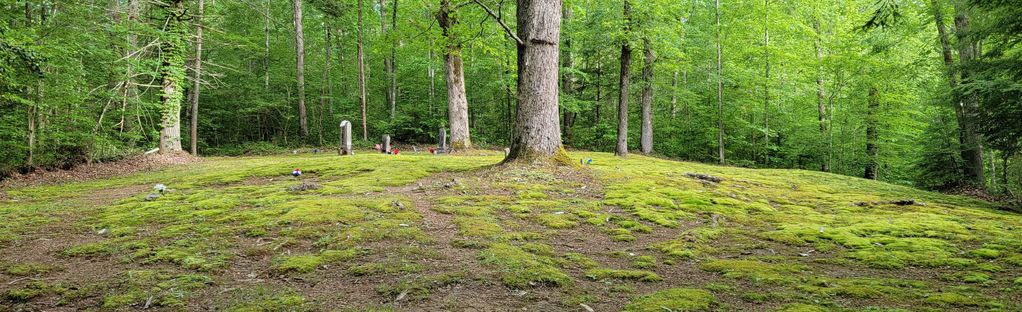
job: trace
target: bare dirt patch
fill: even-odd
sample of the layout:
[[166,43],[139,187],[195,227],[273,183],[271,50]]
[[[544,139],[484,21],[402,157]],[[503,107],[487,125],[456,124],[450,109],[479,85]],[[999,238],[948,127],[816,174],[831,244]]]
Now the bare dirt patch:
[[0,200],[3,200],[6,196],[3,190],[8,188],[71,182],[79,182],[140,172],[153,171],[165,168],[169,166],[193,163],[201,161],[201,158],[184,153],[161,155],[157,154],[149,155],[139,155],[116,161],[81,165],[69,170],[36,171],[31,173],[20,175],[15,175],[7,179],[0,181]]

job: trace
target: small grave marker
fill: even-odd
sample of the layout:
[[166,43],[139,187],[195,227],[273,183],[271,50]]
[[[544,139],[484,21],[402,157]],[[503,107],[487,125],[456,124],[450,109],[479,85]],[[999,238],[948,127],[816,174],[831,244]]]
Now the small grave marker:
[[341,131],[340,132],[339,148],[338,153],[340,155],[353,155],[352,145],[351,128],[351,123],[347,120],[343,120],[340,124]]

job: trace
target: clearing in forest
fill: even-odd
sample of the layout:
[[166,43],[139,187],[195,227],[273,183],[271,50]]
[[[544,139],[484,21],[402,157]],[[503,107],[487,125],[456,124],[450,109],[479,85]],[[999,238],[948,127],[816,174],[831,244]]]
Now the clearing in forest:
[[[713,166],[634,156],[624,159],[601,153],[571,153],[574,158],[592,158],[594,163],[579,168],[499,167],[500,155],[491,151],[455,156],[359,154],[355,156],[309,155],[207,159],[203,162],[159,171],[77,183],[9,189],[0,207],[0,311],[40,310],[129,309],[267,311],[371,310],[590,311],[841,311],[1022,310],[1022,219],[1018,213],[999,211],[989,203],[839,175],[795,170],[757,170]],[[158,182],[168,187],[162,196],[149,196]],[[304,172],[300,180],[289,175],[295,167]]]

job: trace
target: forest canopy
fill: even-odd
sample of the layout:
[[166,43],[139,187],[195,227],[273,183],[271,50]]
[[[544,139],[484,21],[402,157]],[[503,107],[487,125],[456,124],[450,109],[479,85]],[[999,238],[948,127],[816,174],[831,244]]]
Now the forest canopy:
[[[203,155],[237,155],[288,148],[337,146],[341,120],[351,120],[357,146],[373,146],[382,134],[406,144],[435,145],[440,127],[450,130],[451,145],[458,149],[512,146],[512,128],[533,126],[530,118],[519,118],[521,53],[543,40],[514,17],[523,9],[511,0],[384,0],[162,0],[3,0],[0,10],[0,178],[39,169],[68,168],[83,163],[112,160],[155,149],[165,152],[186,151]],[[670,158],[756,168],[792,168],[833,172],[931,189],[978,188],[1005,195],[1022,193],[1022,155],[1022,0],[866,0],[832,1],[780,0],[744,1],[714,0],[564,0],[560,9],[559,60],[538,67],[558,73],[557,111],[561,141],[566,148],[617,152],[621,157],[632,151]]]

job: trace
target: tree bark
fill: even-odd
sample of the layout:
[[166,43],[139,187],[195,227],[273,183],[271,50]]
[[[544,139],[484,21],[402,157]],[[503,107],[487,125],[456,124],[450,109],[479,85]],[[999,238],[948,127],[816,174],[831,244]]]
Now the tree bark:
[[[563,35],[564,39],[564,51],[561,55],[562,61],[561,68],[573,68],[574,62],[572,51],[572,41],[570,37]],[[575,113],[570,111],[565,110],[563,113],[563,137],[570,143],[572,139],[572,129],[575,119]],[[568,73],[563,75],[561,83],[562,91],[566,96],[574,92],[574,74]],[[566,5],[562,7],[562,25],[567,23],[572,17],[573,13],[570,5]]]
[[877,146],[878,136],[878,126],[877,113],[879,106],[878,92],[876,87],[870,87],[869,91],[866,116],[866,149],[867,161],[864,173],[864,178],[869,179],[876,179],[878,166],[878,150]]
[[452,29],[458,22],[451,12],[452,8],[450,0],[441,0],[441,8],[437,15],[438,22],[441,28],[443,36],[448,40],[444,56],[445,66],[445,77],[448,99],[448,115],[451,131],[451,147],[457,150],[468,149],[472,148],[469,123],[468,108],[463,69],[463,62],[461,56],[461,42],[454,33]]
[[623,15],[625,20],[624,32],[626,37],[621,47],[619,82],[618,117],[618,122],[617,143],[615,151],[615,155],[623,157],[627,156],[628,152],[628,110],[630,75],[630,67],[632,50],[629,42],[631,29],[631,6],[629,0],[625,0],[624,3]]
[[180,113],[183,95],[181,86],[185,76],[184,60],[185,48],[184,39],[187,35],[187,29],[184,24],[185,15],[187,11],[183,0],[171,0],[160,4],[167,22],[164,27],[161,40],[162,56],[160,71],[162,92],[160,96],[162,104],[161,130],[159,150],[161,154],[182,152],[180,128]]
[[670,112],[672,120],[676,118],[677,112],[677,101],[678,81],[678,77],[679,73],[676,69],[673,73],[672,84],[672,90],[671,103]]
[[269,87],[270,63],[270,16],[271,12],[272,0],[266,0],[264,15],[264,84],[264,91],[268,91]]
[[323,127],[323,121],[324,107],[326,107],[327,101],[331,101],[331,107],[332,105],[332,86],[330,73],[332,56],[331,53],[332,47],[331,28],[328,22],[325,28],[325,44],[324,53],[325,63],[324,63],[321,93],[319,106],[318,121],[318,129],[319,145],[322,146],[324,142],[323,137],[324,128]]
[[641,106],[642,110],[642,119],[640,145],[643,154],[651,154],[653,150],[653,120],[652,112],[653,90],[654,67],[656,58],[648,39],[645,39],[643,43],[644,57],[644,65],[642,73],[644,82]]
[[363,42],[364,25],[363,24],[363,0],[358,0],[357,17],[358,30],[357,39],[357,68],[359,95],[359,100],[361,111],[361,119],[363,134],[363,140],[368,140],[366,113],[366,89],[365,68]]
[[[963,112],[959,120],[962,148],[961,154],[965,164],[965,179],[967,183],[977,187],[983,187],[985,183],[982,146],[982,137],[975,123],[979,108],[978,100],[975,95],[963,94],[959,91],[955,91],[958,106],[960,106]],[[978,57],[979,51],[977,44],[971,34],[970,15],[969,8],[961,1],[955,1],[955,21],[958,44],[960,75],[960,82],[965,83],[970,80],[972,73],[968,66]]]
[[195,58],[191,108],[190,117],[190,152],[194,155],[198,155],[197,151],[198,131],[198,116],[199,102],[201,83],[202,51],[203,24],[204,8],[204,0],[198,0],[198,13],[196,18]]
[[[389,117],[392,121],[396,115],[396,102],[397,92],[396,69],[396,55],[397,41],[392,35],[389,39],[391,44],[390,55],[384,59],[385,70],[389,84],[385,95],[389,105]],[[397,18],[398,0],[391,0],[391,23],[390,32],[395,31]],[[388,30],[383,18],[384,12],[384,0],[380,0],[381,8],[381,28],[386,37]]]
[[301,0],[293,0],[294,22],[296,49],[296,71],[298,100],[299,118],[300,129],[303,139],[307,139],[309,134],[307,122],[307,115],[305,103],[305,86],[304,69],[305,65],[304,58],[305,51],[304,46],[304,38],[302,22],[303,15],[302,12],[302,4]]
[[[814,42],[815,56],[817,62],[816,67],[817,71],[816,75],[817,95],[817,105],[819,130],[821,142],[824,142],[827,138],[828,125],[827,116],[827,111],[825,101],[825,90],[822,69],[822,56],[823,58],[822,38],[823,34],[821,30],[820,21],[818,17],[813,17],[813,25],[816,35]],[[830,171],[828,160],[821,161],[821,171],[826,172]]]
[[715,0],[715,12],[716,34],[717,75],[717,110],[718,140],[718,146],[719,164],[725,164],[724,130],[725,132],[723,121],[723,92],[722,69],[722,52],[720,36],[721,31],[720,20],[720,0]]
[[517,47],[518,81],[518,109],[512,144],[504,163],[519,161],[547,161],[558,162],[558,159],[568,161],[562,146],[559,120],[558,81],[558,70],[561,11],[562,1],[526,0],[517,0],[517,35],[520,40]]

